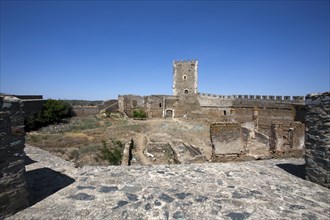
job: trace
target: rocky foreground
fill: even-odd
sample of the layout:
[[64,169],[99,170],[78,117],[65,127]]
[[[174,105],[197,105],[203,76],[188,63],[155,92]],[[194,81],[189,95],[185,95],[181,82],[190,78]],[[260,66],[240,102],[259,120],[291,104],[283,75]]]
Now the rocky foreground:
[[30,207],[7,219],[329,219],[330,213],[330,190],[326,188],[304,180],[304,159],[289,159],[256,161],[233,163],[214,163],[175,165],[141,166],[132,166],[128,167],[118,166],[96,167],[87,166],[77,169],[74,164],[52,155],[48,152],[28,145],[25,149],[27,156],[27,178],[30,194]]

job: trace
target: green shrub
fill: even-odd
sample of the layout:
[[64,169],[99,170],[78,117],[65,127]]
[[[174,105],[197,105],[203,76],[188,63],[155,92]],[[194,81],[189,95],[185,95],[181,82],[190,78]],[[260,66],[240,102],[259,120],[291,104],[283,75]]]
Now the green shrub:
[[25,128],[27,131],[31,130],[35,130],[43,126],[50,125],[48,124],[57,123],[59,122],[63,119],[72,116],[72,107],[68,103],[61,100],[55,100],[49,99],[44,102],[42,111],[38,113],[36,113],[32,116],[25,119]]
[[103,148],[101,151],[102,155],[102,159],[106,160],[108,161],[110,165],[121,165],[121,162],[123,154],[123,144],[119,141],[112,141],[112,149],[110,149],[107,145],[106,141],[102,140]]
[[133,110],[133,118],[141,119],[145,119],[147,116],[147,114],[141,109],[137,109]]

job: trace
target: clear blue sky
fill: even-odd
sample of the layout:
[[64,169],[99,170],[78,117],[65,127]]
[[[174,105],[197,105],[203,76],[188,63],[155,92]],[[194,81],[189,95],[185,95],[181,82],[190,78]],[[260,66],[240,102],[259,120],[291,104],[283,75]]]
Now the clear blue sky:
[[116,98],[118,94],[136,94],[140,95],[161,94],[171,94],[173,67],[172,60],[199,59],[199,92],[228,95],[235,94],[274,95],[305,95],[312,92],[330,91],[329,60],[329,16],[330,6],[328,0],[318,1],[85,1],[11,1],[1,0],[1,92],[15,94],[40,94],[47,98],[102,100]]

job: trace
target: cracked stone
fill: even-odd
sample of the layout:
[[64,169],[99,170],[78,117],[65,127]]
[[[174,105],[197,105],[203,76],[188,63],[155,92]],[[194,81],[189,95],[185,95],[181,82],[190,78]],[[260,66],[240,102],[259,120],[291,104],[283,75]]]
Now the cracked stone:
[[250,213],[244,212],[241,213],[237,212],[231,212],[226,215],[227,216],[229,217],[233,220],[243,220],[249,217],[250,215]]
[[172,217],[175,219],[184,219],[185,217],[185,213],[181,211],[178,211],[174,213]]
[[121,200],[117,202],[117,206],[112,209],[117,209],[124,206],[128,204],[130,202]]
[[162,193],[159,197],[159,199],[161,199],[163,201],[169,203],[171,203],[175,200],[173,198],[166,194]]
[[80,193],[73,195],[68,198],[70,198],[75,200],[90,201],[95,199],[95,196],[86,194],[87,193]]
[[131,201],[137,201],[138,200],[138,196],[134,194],[126,193],[127,198]]
[[190,193],[178,193],[176,194],[175,194],[177,198],[182,200],[183,199],[184,199],[192,194]]
[[89,189],[93,190],[97,187],[89,186],[82,186],[78,185],[77,188],[77,189],[81,190],[85,189]]
[[114,192],[118,190],[118,187],[116,186],[109,186],[111,187],[107,186],[101,186],[99,190],[99,192],[105,193]]

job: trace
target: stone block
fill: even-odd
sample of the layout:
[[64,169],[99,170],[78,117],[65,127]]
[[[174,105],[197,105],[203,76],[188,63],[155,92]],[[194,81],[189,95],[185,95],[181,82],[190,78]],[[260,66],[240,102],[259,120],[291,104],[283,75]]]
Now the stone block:
[[270,130],[270,141],[269,146],[270,144],[270,150],[272,151],[279,152],[284,150],[283,147],[284,140],[283,139],[283,123],[277,121],[273,121],[275,122],[272,122]]
[[20,100],[14,97],[0,96],[0,141],[1,139],[0,146],[0,220],[24,208],[28,205],[27,188],[25,177],[25,167],[24,162],[21,157],[24,153],[25,139],[23,111],[22,110],[22,104]]
[[237,123],[233,123],[227,122],[229,123],[217,123],[211,124],[210,128],[210,132],[211,140],[213,145],[214,153],[215,155],[236,154],[240,154],[245,153],[245,148],[243,142],[243,136],[240,125]]
[[306,179],[324,186],[330,189],[330,132],[329,125],[327,124],[330,120],[330,91],[325,93],[317,94],[311,94],[307,95],[305,99],[306,103],[306,118],[305,116],[306,128],[305,142],[306,152],[305,156],[306,166]]

